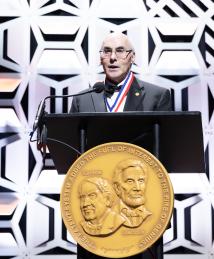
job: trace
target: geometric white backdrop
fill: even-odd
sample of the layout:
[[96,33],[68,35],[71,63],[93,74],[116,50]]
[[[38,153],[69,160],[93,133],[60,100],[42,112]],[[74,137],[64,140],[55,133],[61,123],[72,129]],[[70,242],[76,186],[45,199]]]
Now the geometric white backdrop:
[[[81,0],[0,0],[0,258],[76,258],[76,244],[66,231],[61,219],[59,203],[60,188],[65,175],[58,175],[50,157],[43,167],[41,152],[37,151],[35,144],[28,141],[39,102],[45,97],[51,94],[74,94],[93,85],[96,81],[103,79],[102,67],[99,62],[99,48],[104,37],[111,31],[125,32],[131,40],[136,52],[136,61],[132,68],[138,78],[171,89],[175,111],[201,111],[206,167],[206,172],[170,173],[175,193],[175,208],[170,228],[164,234],[164,259],[214,259],[214,218],[214,112],[214,2],[210,0]],[[66,113],[69,109],[71,101],[58,100],[47,105],[46,110],[52,113]]]

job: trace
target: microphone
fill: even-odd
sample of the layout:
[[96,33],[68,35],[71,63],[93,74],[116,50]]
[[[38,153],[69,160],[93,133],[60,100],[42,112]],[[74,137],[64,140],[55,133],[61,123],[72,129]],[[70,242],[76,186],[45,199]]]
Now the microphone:
[[38,128],[45,111],[45,103],[47,99],[64,98],[72,97],[77,96],[78,96],[94,92],[96,93],[100,93],[105,90],[105,86],[103,82],[97,82],[93,87],[86,90],[84,90],[76,94],[66,95],[51,95],[44,98],[40,103],[37,110],[36,116],[34,121],[32,134],[34,133],[37,128]]

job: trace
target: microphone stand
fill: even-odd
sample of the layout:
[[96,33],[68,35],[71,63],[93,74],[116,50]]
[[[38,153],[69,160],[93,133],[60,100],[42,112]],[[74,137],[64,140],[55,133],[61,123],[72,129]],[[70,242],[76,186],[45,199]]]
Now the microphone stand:
[[[94,92],[99,93],[103,92],[105,88],[105,87],[104,83],[98,82],[91,88],[76,94],[68,95],[51,95],[44,98],[40,103],[37,110],[36,116],[34,121],[32,133],[31,131],[30,136],[30,142],[38,141],[37,142],[37,149],[41,151],[42,149],[43,153],[43,164],[46,154],[46,148],[47,140],[49,140],[61,143],[61,144],[65,145],[75,151],[76,153],[81,154],[81,152],[77,150],[73,147],[69,145],[68,144],[54,139],[48,138],[47,137],[47,129],[44,123],[43,122],[44,115],[48,113],[45,110],[46,105],[46,101],[47,99],[66,98],[83,95],[86,94]],[[37,130],[37,138],[34,140],[32,139],[34,134]]]

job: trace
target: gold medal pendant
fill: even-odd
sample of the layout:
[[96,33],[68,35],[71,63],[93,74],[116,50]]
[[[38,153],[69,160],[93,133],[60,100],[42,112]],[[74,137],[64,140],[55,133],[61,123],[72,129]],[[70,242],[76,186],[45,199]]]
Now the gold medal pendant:
[[154,244],[163,234],[170,220],[172,214],[174,197],[171,181],[165,168],[156,157],[146,150],[138,146],[122,142],[113,142],[97,146],[89,150],[80,156],[72,165],[67,173],[62,187],[60,199],[61,211],[63,220],[67,229],[77,243],[89,251],[100,256],[115,258],[128,257],[142,252]]

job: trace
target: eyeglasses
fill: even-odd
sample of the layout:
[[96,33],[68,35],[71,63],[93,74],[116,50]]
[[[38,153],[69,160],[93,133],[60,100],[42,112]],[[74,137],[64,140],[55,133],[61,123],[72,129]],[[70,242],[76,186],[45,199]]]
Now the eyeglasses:
[[114,52],[117,58],[119,59],[123,59],[127,58],[127,56],[134,50],[129,49],[131,50],[126,50],[126,49],[119,47],[121,48],[116,48],[114,51],[110,48],[105,48],[99,51],[100,52],[100,56],[103,58],[110,58],[113,52]]

